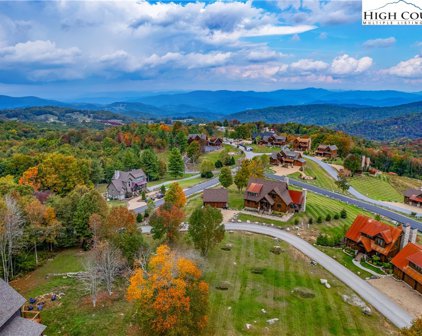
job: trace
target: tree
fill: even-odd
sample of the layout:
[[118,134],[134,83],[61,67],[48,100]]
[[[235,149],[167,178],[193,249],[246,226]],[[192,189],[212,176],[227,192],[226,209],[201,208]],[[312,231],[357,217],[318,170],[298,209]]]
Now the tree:
[[179,148],[180,152],[181,153],[185,153],[188,144],[188,140],[186,135],[184,132],[180,131],[178,132],[177,133],[175,139],[175,146]]
[[186,196],[183,190],[180,185],[176,182],[175,182],[171,184],[170,185],[165,195],[164,199],[166,203],[172,204],[180,208],[184,207],[186,203]]
[[56,243],[56,239],[61,229],[61,223],[57,219],[54,209],[41,203],[38,199],[33,198],[25,205],[25,212],[29,225],[28,229],[30,233],[30,236],[34,246],[34,249],[36,265],[38,265],[38,260],[37,245],[45,242],[50,244],[50,250],[52,245]]
[[210,249],[223,240],[225,231],[223,223],[222,225],[223,217],[220,210],[209,206],[204,207],[199,207],[194,210],[189,220],[189,227],[188,231],[196,248],[200,250],[203,256],[207,256]]
[[196,163],[201,153],[201,145],[196,141],[192,141],[189,145],[187,149],[187,155],[190,159],[192,163]]
[[38,172],[38,168],[36,165],[35,167],[31,167],[26,170],[22,175],[22,176],[19,180],[19,184],[22,185],[27,185],[31,187],[34,191],[38,191],[41,187],[41,183],[39,180]]
[[223,187],[227,188],[233,184],[233,179],[231,171],[231,169],[227,167],[223,167],[221,170],[219,177],[219,181]]
[[160,193],[164,195],[165,195],[166,191],[166,188],[164,184],[162,185],[161,185],[160,189]]
[[205,159],[201,162],[200,169],[201,177],[210,178],[214,177],[213,176],[213,172],[214,164],[209,160]]
[[415,319],[410,327],[401,329],[399,333],[403,336],[418,336],[422,335],[422,317],[418,317],[420,318]]
[[344,209],[342,209],[340,213],[340,217],[343,219],[347,218],[347,211]]
[[96,213],[104,217],[105,217],[108,211],[108,206],[106,202],[102,196],[99,192],[93,189],[85,193],[79,200],[76,207],[76,210],[73,217],[74,231],[75,229],[76,236],[83,247],[86,247],[87,239],[92,238],[92,233],[89,226],[89,219],[92,214]]
[[142,335],[159,335],[163,336],[178,335],[200,335],[207,325],[207,316],[209,291],[208,284],[202,280],[202,273],[195,263],[189,259],[176,256],[167,245],[162,245],[157,248],[156,254],[149,261],[147,270],[138,269],[132,274],[126,296],[128,300],[136,302],[140,307],[138,317]]
[[355,174],[361,167],[361,160],[359,156],[354,154],[349,154],[344,160],[344,167],[350,170],[352,174]]
[[166,175],[167,171],[167,165],[163,160],[159,160],[159,177],[162,178]]
[[350,187],[346,178],[343,174],[339,174],[338,176],[338,180],[335,182],[338,187],[344,192],[348,190]]
[[82,274],[81,279],[91,296],[91,300],[94,308],[95,306],[96,308],[97,296],[101,280],[101,277],[99,269],[98,264],[95,257],[95,251],[90,251],[88,255],[83,264],[84,271]]
[[251,177],[249,160],[243,160],[240,168],[236,173],[236,174],[234,178],[234,182],[237,187],[239,191],[241,191],[247,186],[250,175]]
[[219,160],[218,159],[215,163],[215,168],[217,168],[218,169],[223,167],[223,163]]
[[130,233],[128,232],[120,232],[112,238],[112,242],[121,252],[123,256],[126,260],[128,265],[132,266],[139,253],[140,250],[146,245],[143,239],[142,233],[138,230]]
[[24,220],[20,209],[16,199],[9,195],[6,195],[0,205],[0,255],[2,264],[3,276],[4,279],[7,283],[14,275],[14,256],[19,249],[21,240],[23,233],[23,228]]
[[165,239],[169,244],[173,244],[178,238],[180,234],[180,228],[185,216],[184,211],[180,208],[174,205],[175,204],[165,203],[156,210],[152,215],[149,221],[152,228],[151,232],[154,239]]
[[146,217],[150,216],[153,212],[155,208],[155,204],[153,200],[150,197],[147,201],[147,208],[144,213],[144,217]]
[[103,226],[101,230],[101,237],[107,239],[113,238],[113,237],[121,232],[127,232],[130,234],[137,232],[136,219],[134,212],[129,210],[123,206],[113,207],[108,213],[103,223]]
[[147,176],[149,181],[153,181],[158,179],[160,175],[160,164],[157,156],[153,150],[149,149],[145,149],[142,153],[140,159],[141,166]]
[[168,169],[171,176],[175,178],[182,177],[184,173],[185,165],[184,167],[184,162],[182,156],[180,152],[177,148],[173,148],[170,152],[169,159]]

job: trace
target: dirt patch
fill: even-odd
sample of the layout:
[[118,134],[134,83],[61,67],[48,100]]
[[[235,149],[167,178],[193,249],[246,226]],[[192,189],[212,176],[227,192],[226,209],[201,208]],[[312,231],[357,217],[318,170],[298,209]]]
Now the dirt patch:
[[[97,301],[96,306],[99,307],[111,306],[115,301],[123,300],[122,293],[120,292],[113,292],[110,296],[107,291],[102,291],[97,294]],[[92,307],[92,300],[90,295],[85,296],[80,299],[81,306],[89,307]]]
[[418,214],[422,214],[422,209],[421,207],[417,207],[402,203],[396,202],[390,202],[384,201],[384,203],[392,205],[400,208],[414,212]]
[[402,281],[398,281],[392,277],[385,277],[378,279],[368,280],[369,283],[381,291],[393,300],[398,304],[405,310],[414,317],[418,317],[422,315],[422,295],[416,291],[410,288],[407,284]]
[[221,211],[223,216],[223,223],[228,223],[233,217],[239,213],[239,211],[233,210],[222,209]]
[[136,197],[128,201],[127,204],[129,210],[132,210],[146,205],[146,202],[142,200],[142,196],[138,196],[140,197]]
[[275,174],[275,175],[284,176],[285,176],[299,172],[299,171],[301,167],[299,166],[290,167],[288,168],[280,166],[272,166],[271,168],[274,170]]
[[344,166],[336,164],[330,164],[330,166],[331,166],[336,169],[336,170],[340,172],[342,170],[344,170]]

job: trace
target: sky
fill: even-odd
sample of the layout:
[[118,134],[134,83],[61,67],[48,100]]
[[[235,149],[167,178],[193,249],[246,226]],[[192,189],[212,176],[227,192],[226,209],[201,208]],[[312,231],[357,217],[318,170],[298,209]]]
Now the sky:
[[0,1],[0,94],[17,96],[30,95],[59,99],[81,99],[95,96],[140,94],[148,92],[181,91],[204,89],[252,90],[261,91],[315,87],[342,90],[348,89],[422,91],[422,30],[420,26],[361,26],[361,1],[326,0],[232,1],[77,1],[17,1]]

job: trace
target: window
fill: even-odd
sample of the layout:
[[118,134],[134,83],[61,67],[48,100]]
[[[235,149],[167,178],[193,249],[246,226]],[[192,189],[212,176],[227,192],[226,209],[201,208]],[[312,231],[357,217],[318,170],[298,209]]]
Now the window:
[[385,242],[382,238],[378,237],[375,238],[375,243],[380,246],[383,247],[385,246]]
[[415,270],[422,274],[422,267],[415,264],[411,262],[409,262],[409,266]]
[[277,204],[277,208],[280,209],[281,208],[281,204]]

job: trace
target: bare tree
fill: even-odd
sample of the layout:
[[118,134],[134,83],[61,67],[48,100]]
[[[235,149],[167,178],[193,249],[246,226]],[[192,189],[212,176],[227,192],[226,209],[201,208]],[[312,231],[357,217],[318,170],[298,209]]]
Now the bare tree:
[[84,267],[85,273],[81,274],[80,278],[84,283],[86,288],[89,292],[91,296],[91,300],[94,308],[96,307],[97,295],[101,280],[101,276],[97,262],[94,253],[90,252],[84,263]]
[[23,233],[23,228],[24,220],[21,211],[17,202],[12,196],[6,195],[4,199],[4,206],[0,206],[0,255],[2,263],[3,275],[5,281],[8,282],[14,276],[14,266],[13,259],[14,255],[19,248],[19,244]]
[[97,244],[93,250],[100,274],[101,278],[104,282],[109,295],[113,294],[112,293],[112,287],[116,277],[120,273],[124,266],[124,260],[121,253],[119,249],[118,249],[108,242],[104,241]]

